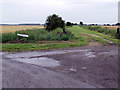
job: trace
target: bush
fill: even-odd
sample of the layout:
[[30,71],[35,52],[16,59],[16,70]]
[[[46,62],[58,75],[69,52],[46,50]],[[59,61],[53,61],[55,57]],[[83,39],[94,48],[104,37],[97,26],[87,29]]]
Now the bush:
[[72,23],[71,22],[67,22],[66,25],[67,26],[72,26]]

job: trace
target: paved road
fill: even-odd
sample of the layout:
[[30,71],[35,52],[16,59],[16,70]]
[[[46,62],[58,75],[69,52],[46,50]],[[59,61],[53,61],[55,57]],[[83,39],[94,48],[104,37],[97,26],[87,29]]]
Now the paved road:
[[14,61],[5,57],[4,55],[3,58],[3,87],[6,88],[66,88],[64,87],[71,88],[93,88],[95,87],[88,84],[84,83],[79,80],[74,79],[69,76],[59,73],[53,71],[37,66],[25,63],[21,63],[16,61]]
[[3,88],[97,88],[95,87],[102,88],[116,88],[117,86],[117,58],[118,54],[117,47],[115,46],[109,46],[109,48],[106,46],[89,46],[87,47],[82,47],[69,49],[55,50],[47,50],[30,52],[8,53],[3,52],[2,56],[3,66]]

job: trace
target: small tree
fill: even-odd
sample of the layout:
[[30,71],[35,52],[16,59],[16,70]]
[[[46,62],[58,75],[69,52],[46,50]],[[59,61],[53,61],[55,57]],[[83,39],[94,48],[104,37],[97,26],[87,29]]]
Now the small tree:
[[67,22],[66,25],[67,26],[72,26],[72,23],[71,22]]
[[83,25],[83,22],[80,22],[80,25]]
[[65,27],[65,23],[62,19],[62,18],[55,14],[48,16],[45,24],[46,30],[50,31],[53,30],[54,30],[59,27],[63,29],[63,33],[66,33]]
[[73,25],[79,25],[76,23],[70,23]]

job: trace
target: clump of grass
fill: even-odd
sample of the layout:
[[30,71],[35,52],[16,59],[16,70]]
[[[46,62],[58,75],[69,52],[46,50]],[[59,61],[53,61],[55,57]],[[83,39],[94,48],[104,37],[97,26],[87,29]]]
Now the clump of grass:
[[[70,32],[68,30],[66,34],[65,34],[61,31],[63,30],[59,28],[53,31],[49,32],[47,30],[43,29],[36,29],[28,30],[30,29],[21,31],[15,31],[17,32],[13,33],[2,34],[2,42],[4,43],[8,42],[12,42],[16,40],[17,39],[17,35],[18,33],[21,34],[25,34],[29,35],[29,36],[25,42],[38,41],[66,41],[71,40],[75,38],[73,34]],[[23,40],[24,38],[23,37],[19,37],[19,40]]]
[[7,34],[2,34],[1,37],[3,39],[1,39],[3,43],[7,42],[11,42],[17,38],[17,35],[14,33],[5,33]]

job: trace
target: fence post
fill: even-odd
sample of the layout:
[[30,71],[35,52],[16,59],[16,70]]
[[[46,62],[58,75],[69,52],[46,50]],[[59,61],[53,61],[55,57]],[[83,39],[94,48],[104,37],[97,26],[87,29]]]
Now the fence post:
[[118,28],[117,27],[117,31],[116,38],[119,39],[120,39],[120,29]]

